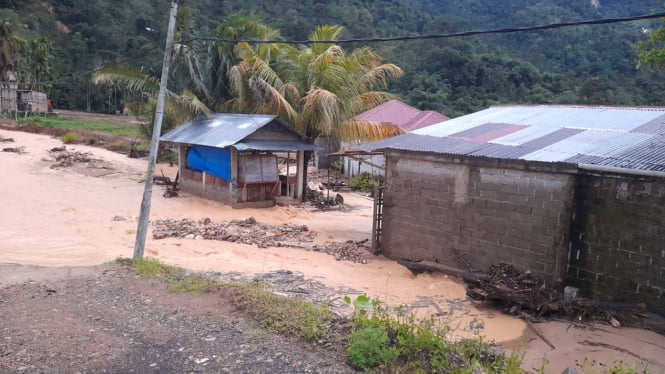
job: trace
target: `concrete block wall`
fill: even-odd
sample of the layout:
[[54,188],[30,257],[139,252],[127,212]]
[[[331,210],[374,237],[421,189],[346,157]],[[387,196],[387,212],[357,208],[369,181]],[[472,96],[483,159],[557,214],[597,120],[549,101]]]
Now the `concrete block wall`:
[[530,270],[552,283],[563,278],[565,266],[575,176],[558,164],[542,164],[481,158],[455,158],[395,151],[387,151],[387,161],[383,229],[380,245],[383,253],[392,258],[415,260],[432,260],[461,268],[470,267],[485,271],[492,264],[503,262],[510,263],[523,270]]
[[665,233],[665,178],[653,178],[622,175],[585,173],[578,176],[575,198],[575,213],[571,226],[569,260],[566,283],[580,287],[585,296],[603,300],[646,303],[649,309],[660,314],[665,314]]

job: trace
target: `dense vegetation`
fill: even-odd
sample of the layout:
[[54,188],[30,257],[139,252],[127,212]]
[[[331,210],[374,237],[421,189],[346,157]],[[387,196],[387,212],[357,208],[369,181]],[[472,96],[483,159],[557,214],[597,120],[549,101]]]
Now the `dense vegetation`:
[[[659,27],[659,22],[643,21],[620,24],[579,27],[547,31],[491,36],[371,44],[384,60],[402,67],[406,75],[390,88],[405,101],[422,109],[433,109],[454,116],[474,111],[496,103],[569,103],[635,105],[664,105],[665,76],[660,72],[637,68],[637,42],[648,39],[645,31]],[[181,2],[186,9],[181,13],[180,40],[189,41],[194,35],[215,36],[220,23],[234,13],[243,12],[280,31],[283,38],[303,40],[321,24],[342,25],[346,28],[342,38],[371,37],[453,32],[466,30],[522,26],[595,18],[619,17],[650,13],[663,9],[658,1],[610,0],[572,2],[563,0],[533,1],[464,0],[453,2],[426,0],[341,0],[333,2],[316,0],[236,1],[199,0]],[[123,90],[115,86],[90,84],[93,70],[121,62],[157,74],[160,69],[169,2],[165,0],[129,0],[121,4],[105,0],[76,0],[24,1],[4,0],[0,19],[19,20],[16,34],[27,40],[37,40],[46,36],[53,46],[50,70],[39,73],[56,107],[114,113],[122,108]]]

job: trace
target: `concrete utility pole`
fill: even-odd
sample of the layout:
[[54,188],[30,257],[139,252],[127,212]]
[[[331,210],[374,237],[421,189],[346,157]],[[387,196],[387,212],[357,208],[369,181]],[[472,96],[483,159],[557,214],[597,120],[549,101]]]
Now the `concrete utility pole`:
[[178,4],[177,0],[171,2],[171,9],[167,34],[165,52],[155,115],[150,153],[143,197],[140,210],[140,216],[138,224],[133,256],[134,260],[143,258],[148,225],[151,205],[152,190],[154,171],[158,152],[159,140],[164,113],[167,83],[173,50],[174,40],[173,42]]

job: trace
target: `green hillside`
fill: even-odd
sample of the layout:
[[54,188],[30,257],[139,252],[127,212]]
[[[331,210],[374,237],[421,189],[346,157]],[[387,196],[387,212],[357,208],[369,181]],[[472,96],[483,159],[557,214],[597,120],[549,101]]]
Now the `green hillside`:
[[[636,43],[647,38],[643,30],[659,27],[659,21],[641,21],[614,25],[586,26],[538,32],[463,38],[375,43],[371,45],[388,62],[396,63],[406,72],[405,77],[391,87],[403,100],[422,109],[433,109],[455,117],[497,103],[569,103],[625,105],[665,105],[665,74],[636,68]],[[633,1],[608,0],[571,2],[564,0],[535,1],[521,0],[460,0],[455,2],[435,0],[341,0],[333,2],[317,0],[247,1],[198,0],[182,2],[186,10],[180,14],[189,22],[178,30],[183,41],[195,36],[215,36],[218,25],[232,13],[248,14],[277,29],[288,39],[303,40],[320,24],[343,24],[348,38],[395,36],[535,25],[595,18],[634,16],[662,10],[662,5],[653,0]],[[17,21],[16,34],[27,40],[46,36],[53,43],[51,75],[44,85],[57,108],[111,112],[122,108],[123,90],[90,84],[91,71],[120,62],[158,74],[160,70],[169,2],[165,0],[129,0],[121,3],[107,0],[5,0],[0,11],[0,19]]]

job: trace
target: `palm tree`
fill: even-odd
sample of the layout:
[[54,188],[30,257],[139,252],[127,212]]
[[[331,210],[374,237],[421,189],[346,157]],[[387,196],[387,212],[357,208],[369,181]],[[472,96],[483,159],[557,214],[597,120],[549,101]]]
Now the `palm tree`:
[[[381,90],[387,88],[388,80],[400,78],[404,72],[395,64],[383,64],[380,56],[368,47],[359,48],[347,54],[340,46],[328,43],[314,43],[296,48],[284,44],[267,58],[244,42],[236,45],[236,52],[243,60],[229,70],[229,77],[235,97],[232,101],[232,111],[276,114],[293,123],[310,141],[315,142],[322,136],[329,137],[329,143],[337,144],[341,140],[379,140],[402,133],[401,129],[387,124],[354,121],[354,116],[373,108],[394,96]],[[311,41],[337,41],[344,30],[342,26],[319,26],[310,37]],[[306,173],[311,153],[305,152],[304,188],[307,186]]]
[[14,35],[15,29],[15,24],[7,20],[0,20],[0,81],[4,81],[8,80],[7,73],[15,68],[15,58],[21,48],[25,43],[23,40]]
[[43,88],[44,84],[43,81],[49,79],[52,73],[50,61],[53,57],[51,53],[53,49],[53,43],[46,37],[42,37],[42,38],[30,40],[25,49],[25,58],[24,58],[27,70],[27,74],[22,79],[35,82],[32,88],[39,89]]
[[[381,90],[387,88],[388,80],[400,78],[404,72],[394,64],[383,64],[380,56],[368,47],[358,48],[348,54],[339,46],[334,44],[318,43],[297,48],[286,45],[272,51],[268,59],[246,43],[240,43],[235,50],[243,60],[230,69],[229,76],[235,96],[233,110],[277,114],[294,123],[311,141],[315,141],[321,136],[328,136],[338,139],[376,140],[392,136],[401,132],[391,126],[353,121],[353,117],[390,99],[394,96]],[[338,40],[345,29],[341,26],[319,26],[310,37],[311,41]]]

